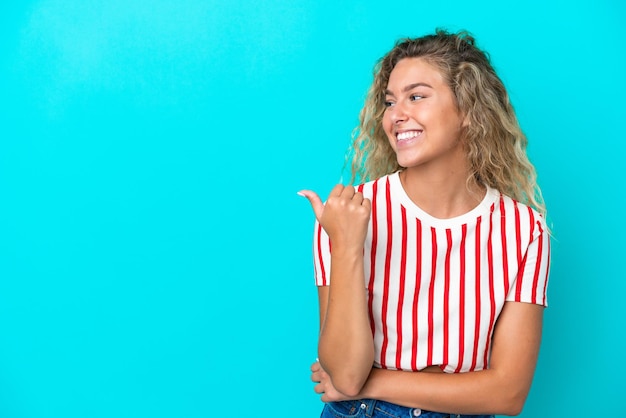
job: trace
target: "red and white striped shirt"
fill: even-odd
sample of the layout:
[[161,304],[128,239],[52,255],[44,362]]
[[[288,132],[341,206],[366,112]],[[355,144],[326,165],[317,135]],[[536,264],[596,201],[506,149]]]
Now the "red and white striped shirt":
[[[487,368],[494,326],[506,300],[547,306],[546,292],[548,279],[550,250],[549,235],[542,216],[531,208],[489,188],[482,202],[468,213],[451,219],[437,219],[424,212],[412,202],[402,186],[397,172],[357,187],[373,204],[364,251],[365,286],[367,290],[369,316],[375,344],[375,367],[417,371],[432,365],[439,365],[446,372],[465,372]],[[315,280],[318,286],[330,285],[330,241],[320,225],[316,223],[314,239]]]

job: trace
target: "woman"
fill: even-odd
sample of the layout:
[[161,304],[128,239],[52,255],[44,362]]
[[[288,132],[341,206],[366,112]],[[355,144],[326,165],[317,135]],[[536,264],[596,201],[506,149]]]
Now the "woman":
[[299,192],[310,200],[318,222],[314,242],[320,313],[319,361],[312,366],[315,389],[326,403],[322,416],[404,416],[444,417],[452,413],[464,416],[516,415],[521,411],[530,387],[538,355],[549,266],[549,234],[543,218],[545,212],[534,170],[525,153],[526,139],[520,129],[504,86],[494,71],[486,54],[476,47],[470,34],[441,32],[399,42],[376,66],[373,84],[368,94],[353,146],[353,176],[366,182],[357,187],[337,185],[324,204],[312,190]]

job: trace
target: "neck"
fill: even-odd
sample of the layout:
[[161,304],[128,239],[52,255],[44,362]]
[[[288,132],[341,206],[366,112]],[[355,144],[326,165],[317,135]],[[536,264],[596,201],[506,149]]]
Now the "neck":
[[484,196],[486,187],[472,179],[468,183],[469,171],[466,167],[453,167],[437,173],[421,167],[410,167],[400,173],[400,179],[405,191],[412,201],[423,210],[435,218],[444,219],[451,218],[462,215],[472,210],[480,203]]

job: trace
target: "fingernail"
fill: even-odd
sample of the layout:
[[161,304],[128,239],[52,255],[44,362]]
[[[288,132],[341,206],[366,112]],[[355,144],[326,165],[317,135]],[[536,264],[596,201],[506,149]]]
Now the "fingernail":
[[296,193],[298,194],[297,195],[304,197],[306,197],[305,194],[300,191]]

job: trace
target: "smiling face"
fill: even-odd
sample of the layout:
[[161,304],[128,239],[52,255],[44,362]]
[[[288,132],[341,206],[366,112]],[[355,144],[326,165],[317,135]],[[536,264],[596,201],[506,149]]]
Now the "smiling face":
[[408,169],[415,167],[445,169],[459,168],[459,164],[464,167],[467,162],[460,138],[464,123],[463,118],[458,109],[454,95],[444,78],[440,70],[421,58],[404,58],[397,63],[390,75],[385,94],[385,110],[382,123],[384,130],[397,157],[399,165]]

